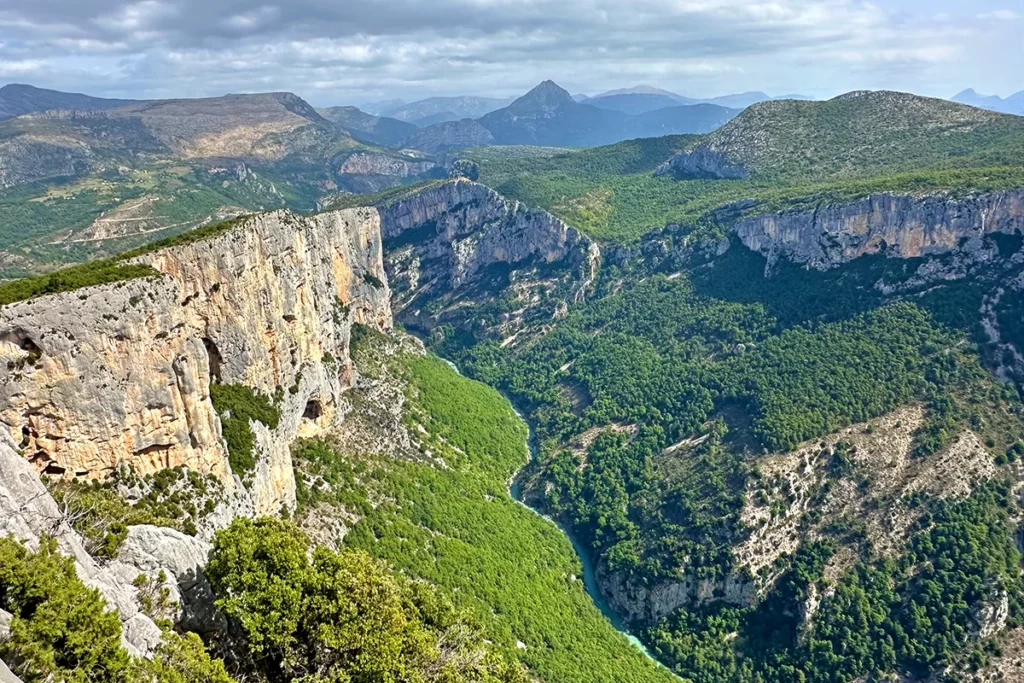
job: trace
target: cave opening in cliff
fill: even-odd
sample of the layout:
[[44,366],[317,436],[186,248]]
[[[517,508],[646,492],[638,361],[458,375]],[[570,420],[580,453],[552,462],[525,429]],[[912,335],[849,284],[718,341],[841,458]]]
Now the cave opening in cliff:
[[51,462],[43,469],[42,474],[51,477],[63,477],[66,471],[65,468],[55,463]]
[[222,357],[216,344],[211,339],[203,337],[202,341],[207,353],[209,366],[209,371],[211,382],[218,383],[222,382]]
[[5,332],[0,336],[0,340],[15,344],[27,354],[27,358],[23,361],[32,364],[42,356],[42,349],[36,344],[27,331],[20,328],[16,328]]
[[315,421],[323,415],[323,407],[318,399],[313,398],[308,401],[303,412],[302,418]]

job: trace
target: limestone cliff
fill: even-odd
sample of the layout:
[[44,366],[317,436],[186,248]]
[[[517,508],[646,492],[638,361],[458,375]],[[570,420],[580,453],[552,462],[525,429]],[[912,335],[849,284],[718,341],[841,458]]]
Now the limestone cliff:
[[103,477],[120,464],[130,464],[140,475],[179,465],[229,478],[230,470],[209,390],[212,381],[246,385],[280,400],[281,420],[275,432],[252,422],[261,456],[248,488],[255,513],[270,512],[294,503],[294,484],[288,448],[296,433],[319,430],[339,418],[338,395],[353,382],[348,350],[351,324],[359,322],[385,329],[392,324],[378,216],[374,209],[352,209],[301,218],[281,210],[247,219],[221,235],[144,254],[134,260],[154,267],[162,276],[97,286],[12,304],[0,309],[0,422],[39,472],[90,479]]
[[547,280],[553,292],[561,280],[560,294],[577,299],[595,276],[600,256],[598,246],[580,232],[545,211],[530,208],[506,198],[483,185],[459,178],[380,206],[382,234],[388,250],[387,265],[393,289],[395,310],[404,323],[430,330],[445,318],[437,311],[456,307],[474,297],[490,298],[514,281],[522,284],[522,304],[528,307],[535,293],[529,291]]
[[770,264],[782,258],[821,269],[847,262],[863,255],[883,252],[888,255],[903,258],[934,255],[958,250],[979,251],[982,237],[995,233],[1024,233],[1024,190],[1012,189],[958,197],[939,194],[925,196],[878,194],[855,200],[829,203],[815,208],[772,213],[739,220],[732,229],[744,245],[767,256]]
[[600,589],[612,608],[628,622],[640,624],[654,624],[682,608],[709,603],[717,600],[742,607],[750,607],[756,604],[761,596],[756,582],[744,575],[733,574],[717,580],[700,578],[690,575],[681,580],[644,585],[630,580],[620,574],[610,573],[601,566],[597,576]]

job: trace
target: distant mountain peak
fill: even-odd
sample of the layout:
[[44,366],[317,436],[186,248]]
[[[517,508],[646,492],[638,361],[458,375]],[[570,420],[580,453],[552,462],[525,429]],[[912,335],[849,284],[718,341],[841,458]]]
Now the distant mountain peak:
[[576,103],[571,94],[551,80],[545,80],[510,105],[510,109],[522,110],[531,109],[551,109],[575,105]]
[[1024,91],[1020,91],[1003,98],[997,95],[987,95],[979,93],[974,88],[968,88],[951,97],[952,101],[980,108],[1017,115],[1024,115]]

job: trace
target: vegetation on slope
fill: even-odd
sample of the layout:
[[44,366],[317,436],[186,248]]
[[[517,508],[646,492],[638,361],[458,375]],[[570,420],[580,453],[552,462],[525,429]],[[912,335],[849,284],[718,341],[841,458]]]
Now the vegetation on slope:
[[[969,427],[987,443],[991,457],[1005,464],[1024,433],[1019,396],[1012,386],[999,384],[982,366],[977,345],[980,301],[995,281],[982,269],[969,281],[956,281],[889,300],[872,285],[881,279],[894,286],[911,276],[919,263],[870,257],[824,273],[780,263],[773,278],[764,278],[764,257],[735,246],[714,264],[662,262],[657,274],[638,264],[606,269],[591,299],[534,336],[524,335],[510,346],[467,329],[444,328],[435,336],[438,350],[458,361],[467,373],[503,389],[530,420],[541,446],[543,464],[534,475],[532,494],[569,523],[600,564],[641,586],[676,581],[688,575],[715,580],[740,571],[733,553],[747,532],[739,518],[763,450],[785,450],[916,401],[928,405],[928,419],[917,435],[917,458],[938,452]],[[892,596],[870,597],[882,621],[848,623],[841,641],[860,644],[894,642],[890,651],[854,654],[824,625],[814,636],[833,644],[798,644],[799,607],[833,553],[851,538],[837,526],[819,547],[807,540],[776,568],[788,572],[761,605],[746,610],[714,603],[706,609],[683,610],[647,632],[648,642],[682,675],[701,681],[781,682],[795,680],[850,681],[868,672],[930,671],[983,656],[967,622],[992,597],[977,586],[1004,585],[1011,594],[1019,590],[1019,555],[1001,555],[1012,541],[1005,491],[998,485],[963,513],[975,516],[956,532],[944,530],[925,547],[915,542],[893,566],[880,565],[868,546],[854,546],[863,566],[844,580],[896,586]],[[918,500],[922,529],[931,529],[944,504]],[[951,562],[974,568],[966,579],[936,569]],[[968,554],[980,546],[985,559],[975,566]],[[933,577],[921,583],[922,567],[936,567]],[[966,538],[964,548],[949,548],[950,538]],[[847,607],[841,604],[833,618],[840,621]],[[823,662],[850,656],[833,668]]]
[[950,167],[1018,165],[1024,154],[1024,119],[943,100],[890,91],[849,93],[826,101],[777,100],[755,104],[720,129],[706,136],[707,145],[758,174],[774,177],[859,177],[932,167]]
[[240,518],[216,535],[206,573],[218,597],[217,606],[242,626],[248,652],[240,657],[242,669],[266,681],[350,681],[354,683],[405,681],[420,683],[525,683],[526,677],[514,662],[508,662],[484,642],[479,627],[424,583],[397,577],[363,551],[348,549],[334,551],[322,546],[310,549],[308,540],[293,523],[271,518],[252,520]]
[[315,204],[315,196],[294,192],[287,183],[273,182],[249,170],[242,181],[225,169],[214,170],[173,167],[159,167],[152,169],[137,169],[123,174],[107,171],[77,179],[67,178],[18,185],[0,190],[0,247],[9,254],[0,276],[9,278],[27,275],[66,264],[108,257],[165,237],[185,232],[202,225],[218,222],[218,217],[285,207],[309,211]]
[[236,385],[215,383],[210,386],[210,400],[221,419],[223,436],[228,449],[230,464],[233,472],[242,476],[249,474],[256,465],[255,438],[250,425],[251,420],[260,422],[272,430],[277,428],[280,417],[280,410],[269,397],[244,385]]
[[24,278],[0,284],[0,306],[44,295],[66,292],[88,287],[140,278],[161,276],[160,272],[146,264],[126,263],[132,258],[161,249],[189,244],[221,235],[242,223],[249,216],[242,216],[197,228],[188,232],[164,238],[123,253],[115,257],[68,267],[51,273]]
[[[359,519],[343,538],[346,546],[362,549],[410,576],[426,580],[449,594],[458,606],[475,614],[486,635],[509,658],[519,658],[539,680],[586,683],[669,680],[655,666],[616,632],[594,606],[581,581],[582,569],[569,543],[556,527],[513,501],[507,491],[509,478],[526,462],[526,429],[506,401],[492,389],[460,376],[444,362],[433,357],[400,356],[390,362],[388,372],[403,377],[409,401],[403,414],[408,432],[420,439],[418,459],[382,457],[359,451],[360,444],[342,445],[308,441],[293,451],[300,479],[300,513],[323,503],[339,505]],[[372,335],[353,344],[361,371],[371,372],[365,356],[380,357],[385,340]]]
[[32,552],[11,538],[0,538],[0,609],[12,614],[9,635],[0,640],[0,658],[26,683],[60,680],[75,683],[231,683],[222,661],[211,658],[196,635],[166,632],[152,660],[132,659],[121,645],[121,621],[115,612],[109,611],[97,590],[86,587],[76,574],[74,560],[58,553],[56,539],[43,537],[38,550]]
[[[119,468],[108,481],[86,483],[73,480],[58,480],[49,482],[50,493],[67,515],[73,528],[82,536],[86,550],[95,557],[114,558],[127,536],[129,525],[145,524],[170,527],[191,535],[198,533],[196,525],[202,517],[211,513],[223,497],[223,483],[213,475],[203,475],[183,467],[174,467],[141,478],[127,468]],[[118,490],[139,490],[142,495],[127,501]]]
[[[801,547],[771,594],[758,607],[742,608],[714,604],[675,616],[651,628],[648,635],[656,652],[694,683],[786,683],[797,680],[812,683],[846,683],[857,679],[882,680],[889,672],[904,671],[921,678],[951,668],[953,673],[982,667],[998,645],[978,638],[980,613],[1006,599],[1009,610],[1008,627],[1020,626],[1024,614],[1021,610],[1024,587],[1020,574],[1021,559],[1010,520],[1016,509],[1008,482],[983,484],[975,494],[965,500],[934,500],[924,509],[917,531],[899,557],[860,562],[832,583],[823,580],[823,568],[836,548],[830,541]],[[798,617],[812,591],[823,597],[811,624],[801,624]],[[728,645],[724,635],[736,632],[735,646]]]

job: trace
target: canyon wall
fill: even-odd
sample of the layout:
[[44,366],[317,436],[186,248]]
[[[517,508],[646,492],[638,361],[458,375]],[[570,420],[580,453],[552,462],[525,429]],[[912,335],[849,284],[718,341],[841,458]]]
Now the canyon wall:
[[731,229],[744,245],[767,256],[770,265],[780,258],[822,269],[847,262],[863,255],[883,252],[888,255],[903,258],[943,254],[957,250],[980,251],[982,237],[996,233],[1024,233],[1024,189],[1012,189],[956,197],[939,194],[920,196],[901,194],[875,194],[859,199],[825,204],[814,208],[771,213],[741,220]]
[[445,306],[451,311],[474,299],[477,303],[495,295],[516,278],[523,286],[523,307],[533,305],[531,290],[544,279],[548,288],[572,299],[579,299],[595,276],[600,263],[600,250],[595,242],[549,213],[506,198],[485,186],[462,178],[439,184],[380,206],[381,227],[388,254],[386,264],[393,293],[393,305],[402,322],[425,330],[435,327],[445,317],[436,313]]
[[295,435],[314,432],[339,419],[338,395],[354,381],[347,348],[352,323],[364,323],[384,330],[392,324],[378,216],[374,209],[351,209],[302,218],[281,210],[246,219],[221,235],[140,255],[134,261],[152,266],[163,275],[96,286],[11,304],[0,309],[0,422],[38,471],[57,476],[99,479],[124,463],[141,475],[180,465],[232,481],[219,420],[210,400],[210,383],[243,384],[278,399],[282,418],[276,431],[252,422],[261,457],[247,485],[255,513],[276,511],[282,505],[294,506],[294,483],[288,448]]

